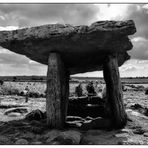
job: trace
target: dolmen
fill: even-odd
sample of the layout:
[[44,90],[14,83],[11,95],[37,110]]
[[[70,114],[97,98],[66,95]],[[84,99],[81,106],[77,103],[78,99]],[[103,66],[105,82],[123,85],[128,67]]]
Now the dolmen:
[[46,113],[47,111],[47,123],[48,127],[53,128],[63,128],[65,123],[67,112],[69,92],[69,79],[70,75],[80,73],[103,70],[104,77],[106,84],[107,90],[107,94],[106,105],[110,114],[110,118],[111,122],[115,128],[121,128],[126,125],[127,120],[127,116],[124,110],[122,89],[119,71],[118,67],[124,64],[130,57],[127,52],[127,51],[131,50],[133,46],[128,36],[132,35],[136,32],[136,28],[134,23],[131,19],[126,21],[100,21],[93,23],[89,26],[83,25],[79,26],[75,26],[67,24],[53,24],[34,27],[26,28],[10,31],[0,31],[0,46],[16,53],[24,55],[31,59],[40,63],[48,65],[47,80]]

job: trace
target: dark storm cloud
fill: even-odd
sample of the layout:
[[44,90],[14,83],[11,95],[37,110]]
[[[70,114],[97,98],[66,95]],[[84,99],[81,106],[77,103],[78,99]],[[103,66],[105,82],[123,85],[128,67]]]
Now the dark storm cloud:
[[1,25],[5,25],[6,26],[9,22],[9,26],[16,25],[16,23],[21,27],[33,26],[46,24],[51,23],[67,23],[75,25],[86,24],[88,25],[89,24],[96,20],[96,15],[98,11],[98,7],[92,4],[86,5],[88,4],[0,4],[0,14],[6,19],[0,18],[0,21]]
[[136,59],[143,60],[148,59],[148,9],[144,8],[144,4],[133,4],[128,7],[128,12],[127,10],[128,15],[126,19],[130,19],[134,20],[136,26],[137,32],[132,36],[131,37],[132,39],[137,38],[142,38],[142,40],[139,40],[135,42],[136,41],[131,42],[133,43],[133,49],[129,52],[131,56],[132,59]]

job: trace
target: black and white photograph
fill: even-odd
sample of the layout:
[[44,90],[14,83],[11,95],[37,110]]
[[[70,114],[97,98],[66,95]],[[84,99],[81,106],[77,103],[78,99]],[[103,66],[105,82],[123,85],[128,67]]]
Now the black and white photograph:
[[37,3],[18,3],[0,2],[0,145],[80,145],[148,145],[148,3],[96,3]]

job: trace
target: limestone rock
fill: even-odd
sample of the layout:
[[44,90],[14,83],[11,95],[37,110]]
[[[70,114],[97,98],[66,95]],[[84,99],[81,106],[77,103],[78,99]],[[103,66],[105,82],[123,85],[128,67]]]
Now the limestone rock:
[[13,112],[11,113],[9,113],[8,116],[11,117],[18,117],[22,115],[21,113]]
[[29,111],[25,108],[20,107],[18,108],[13,108],[7,109],[4,113],[4,115],[8,115],[12,113],[16,113],[23,114],[27,113]]
[[10,31],[0,31],[0,46],[1,46],[14,52],[25,55],[31,59],[38,62],[43,64],[47,64],[48,58],[50,52],[59,52],[66,66],[70,72],[70,74],[73,74],[81,72],[93,71],[98,70],[102,70],[102,64],[106,56],[105,54],[118,53],[118,63],[120,67],[124,62],[131,57],[126,52],[132,48],[132,44],[128,38],[128,35],[132,35],[136,32],[135,23],[131,20],[125,21],[102,21],[96,22],[88,26],[77,26],[57,24],[45,25],[41,26]]
[[128,137],[129,136],[128,133],[119,133],[114,135],[116,136],[114,137]]
[[82,122],[76,121],[72,121],[70,122],[66,122],[65,125],[66,128],[77,128],[77,129],[81,127],[82,126]]
[[130,135],[133,136],[133,133],[131,129],[127,129],[126,128],[122,129],[118,132],[121,133],[125,133]]
[[141,135],[145,133],[145,131],[141,128],[137,128],[133,130],[134,135],[135,134],[137,134]]

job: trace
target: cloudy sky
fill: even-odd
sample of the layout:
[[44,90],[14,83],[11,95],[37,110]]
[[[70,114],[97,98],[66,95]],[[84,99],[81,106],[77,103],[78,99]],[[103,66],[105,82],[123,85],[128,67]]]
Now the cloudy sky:
[[[138,76],[148,76],[148,16],[148,4],[0,4],[0,30],[9,30],[46,24],[55,23],[63,23],[77,25],[89,25],[95,21],[108,20],[123,20],[132,19],[135,21],[137,32],[134,36],[130,37],[134,46],[133,50],[130,51],[131,59],[124,64],[120,69],[120,74],[122,77],[125,76],[133,77]],[[47,66],[37,63],[31,60],[24,56],[13,53],[4,48],[0,47],[0,75],[46,75],[47,71]],[[102,76],[102,72],[94,72],[90,73],[86,73],[82,75],[84,76]],[[79,76],[82,76],[80,73]]]

